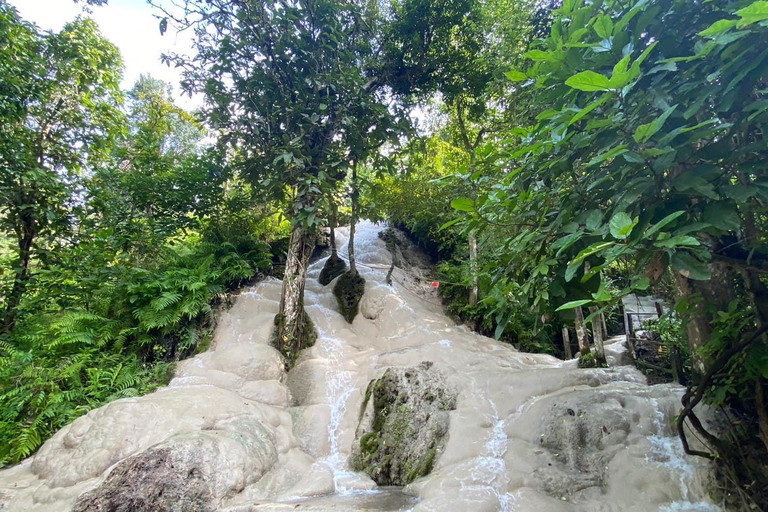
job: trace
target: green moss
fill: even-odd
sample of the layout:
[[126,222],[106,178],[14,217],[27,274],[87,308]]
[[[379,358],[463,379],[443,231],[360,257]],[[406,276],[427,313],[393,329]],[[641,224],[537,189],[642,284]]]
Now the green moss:
[[590,368],[607,367],[607,365],[598,361],[595,352],[591,352],[585,355],[581,355],[579,358],[579,368]]
[[409,470],[405,478],[405,485],[409,484],[418,478],[428,475],[432,470],[432,469],[436,455],[436,449],[433,448],[426,453],[417,466]]
[[343,274],[346,268],[346,263],[336,255],[333,255],[327,259],[317,281],[323,286],[326,286],[335,278]]
[[357,273],[349,271],[342,274],[338,279],[334,287],[333,292],[337,299],[342,315],[348,323],[352,323],[358,312],[359,308],[359,303],[365,291],[365,280]]
[[313,346],[317,339],[317,332],[311,319],[307,313],[303,311],[300,324],[295,333],[287,333],[285,330],[285,316],[279,313],[275,315],[274,322],[274,327],[268,343],[279,350],[288,360],[288,368],[292,367],[302,350]]

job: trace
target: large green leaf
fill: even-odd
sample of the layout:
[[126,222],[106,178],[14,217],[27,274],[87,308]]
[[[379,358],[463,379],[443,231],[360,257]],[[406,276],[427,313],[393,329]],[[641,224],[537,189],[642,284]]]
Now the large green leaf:
[[511,70],[507,72],[506,71],[505,76],[512,81],[516,82],[525,81],[530,78],[524,73],[520,71],[516,70]]
[[460,197],[452,200],[451,203],[451,207],[459,211],[473,212],[475,209],[475,204],[473,200],[465,197]]
[[759,0],[744,8],[735,13],[742,19],[738,23],[738,28],[748,25],[760,22],[768,19],[768,1]]
[[575,89],[588,92],[601,91],[606,91],[610,89],[609,83],[610,83],[609,79],[605,76],[593,71],[583,71],[571,77],[565,81],[565,84]]
[[703,37],[713,37],[718,35],[736,26],[739,20],[719,20],[711,25],[710,27],[698,33]]
[[613,22],[609,14],[602,14],[598,16],[593,27],[598,36],[599,36],[603,39],[609,39],[613,34]]
[[617,239],[623,240],[627,239],[635,225],[638,223],[638,218],[633,219],[625,212],[617,212],[610,220],[609,225],[610,231],[612,236]]
[[682,215],[685,214],[685,210],[681,210],[668,215],[665,217],[646,231],[645,236],[646,238],[650,238],[658,232],[664,227],[675,220]]
[[560,311],[573,309],[580,306],[583,306],[592,302],[592,300],[581,300],[571,301],[564,304],[557,308],[556,311]]

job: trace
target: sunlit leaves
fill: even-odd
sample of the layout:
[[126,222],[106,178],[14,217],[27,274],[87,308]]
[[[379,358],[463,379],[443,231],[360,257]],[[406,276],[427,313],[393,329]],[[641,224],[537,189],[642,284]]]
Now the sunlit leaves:
[[597,91],[606,91],[610,89],[610,82],[609,78],[605,76],[590,70],[589,70],[578,73],[565,81],[565,84],[575,89],[588,92]]

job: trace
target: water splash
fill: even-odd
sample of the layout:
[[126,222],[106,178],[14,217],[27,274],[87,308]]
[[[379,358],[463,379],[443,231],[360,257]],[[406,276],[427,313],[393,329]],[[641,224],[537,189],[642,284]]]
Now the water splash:
[[718,506],[705,502],[691,502],[689,489],[693,484],[696,470],[685,453],[679,439],[668,434],[665,422],[665,416],[660,407],[657,399],[651,397],[650,402],[654,409],[654,425],[657,433],[648,437],[651,444],[651,454],[645,458],[647,463],[667,469],[672,479],[676,476],[682,499],[660,508],[660,512],[722,512]]

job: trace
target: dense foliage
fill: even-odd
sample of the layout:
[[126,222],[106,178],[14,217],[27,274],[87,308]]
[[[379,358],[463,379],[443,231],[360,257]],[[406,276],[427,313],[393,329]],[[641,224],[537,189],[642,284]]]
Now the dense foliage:
[[171,103],[168,85],[144,76],[125,97],[116,84],[121,71],[119,54],[89,20],[74,21],[57,34],[39,34],[34,27],[23,22],[8,5],[0,1],[0,49],[3,53],[0,107],[0,185],[2,237],[2,289],[4,320],[0,349],[0,461],[16,461],[32,453],[49,435],[81,414],[112,399],[145,393],[171,378],[172,362],[204,346],[214,327],[213,306],[230,290],[271,266],[271,242],[280,242],[288,234],[271,205],[258,201],[253,189],[220,163],[220,156],[200,144],[204,134],[193,117]]

